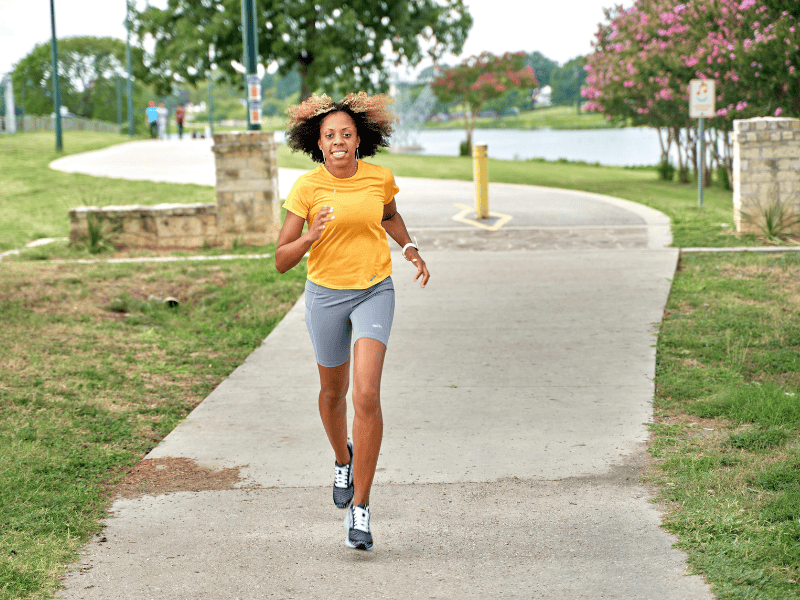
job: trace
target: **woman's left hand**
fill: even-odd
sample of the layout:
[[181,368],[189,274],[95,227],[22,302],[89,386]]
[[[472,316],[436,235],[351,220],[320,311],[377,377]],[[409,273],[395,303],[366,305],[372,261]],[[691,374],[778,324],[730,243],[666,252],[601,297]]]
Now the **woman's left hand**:
[[413,247],[409,247],[406,251],[405,255],[417,268],[417,272],[413,279],[416,281],[422,276],[421,288],[425,287],[430,277],[430,275],[425,263],[420,256],[418,251]]

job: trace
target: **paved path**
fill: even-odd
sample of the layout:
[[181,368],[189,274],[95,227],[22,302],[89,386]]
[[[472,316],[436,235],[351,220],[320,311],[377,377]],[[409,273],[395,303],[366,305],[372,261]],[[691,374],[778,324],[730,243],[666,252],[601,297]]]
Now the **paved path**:
[[[472,196],[469,183],[400,178],[398,205],[434,275],[425,291],[412,282],[412,269],[394,252],[397,309],[383,382],[385,437],[372,497],[374,553],[361,553],[344,548],[343,514],[329,500],[333,456],[316,413],[317,374],[300,301],[259,348],[147,457],[160,467],[188,463],[238,473],[240,480],[225,487],[116,500],[102,540],[91,542],[58,598],[115,599],[395,598],[712,599],[701,578],[686,575],[683,554],[671,548],[674,539],[659,527],[660,514],[637,479],[646,463],[645,444],[653,394],[655,326],[661,318],[679,253],[669,245],[669,227],[664,215],[629,202],[588,194],[514,185],[490,185],[491,209],[515,217],[498,232],[484,231],[451,219]],[[198,181],[214,169],[200,143],[137,142],[87,156],[59,159],[60,168],[106,175],[154,178],[166,169],[172,181]],[[297,172],[281,170],[281,189]],[[135,158],[144,152],[152,166]]]

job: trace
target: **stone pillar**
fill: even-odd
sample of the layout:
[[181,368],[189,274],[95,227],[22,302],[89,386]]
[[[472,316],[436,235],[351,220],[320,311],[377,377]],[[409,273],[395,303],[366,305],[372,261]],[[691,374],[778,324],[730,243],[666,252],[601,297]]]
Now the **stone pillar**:
[[[772,210],[782,214],[787,223],[795,222],[800,214],[800,120],[792,118],[762,117],[751,119],[734,121],[733,140],[733,194],[734,218],[737,232],[760,233],[766,211]],[[794,223],[787,231],[800,232],[800,223]]]
[[280,202],[278,185],[277,146],[272,132],[256,131],[215,133],[213,151],[215,155],[216,171],[217,223],[217,244],[228,248],[235,243],[249,245],[265,245],[277,240],[281,224]]

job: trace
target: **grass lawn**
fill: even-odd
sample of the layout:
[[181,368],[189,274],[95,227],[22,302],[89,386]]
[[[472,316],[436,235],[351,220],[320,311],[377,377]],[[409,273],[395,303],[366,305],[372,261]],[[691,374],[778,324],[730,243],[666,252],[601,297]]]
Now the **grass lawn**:
[[665,527],[679,537],[679,547],[687,552],[691,566],[707,578],[719,599],[800,599],[800,324],[800,254],[792,253],[778,255],[734,254],[683,255],[673,286],[658,340],[655,411],[650,451],[654,459],[648,479],[658,489],[658,498],[667,509]]
[[[488,159],[488,171],[490,182],[534,185],[579,190],[608,195],[644,204],[665,213],[672,220],[673,245],[680,247],[707,247],[752,246],[764,244],[753,236],[737,236],[733,230],[732,192],[711,186],[704,191],[704,208],[698,209],[697,183],[683,184],[658,180],[654,169],[645,167],[636,168],[612,167],[564,161],[549,162],[540,159],[513,161]],[[454,179],[470,181],[473,177],[472,157],[434,157],[394,154],[382,152],[370,161],[391,169],[396,176]],[[307,169],[315,164],[303,155],[290,153],[285,146],[281,146],[278,154],[280,166]],[[398,197],[398,205],[402,211],[402,189]]]
[[[171,184],[118,180],[52,171],[46,166],[60,155],[54,151],[51,133],[0,137],[0,170],[5,187],[0,206],[0,250],[19,247],[38,237],[68,237],[67,210],[76,206],[136,203],[146,205],[158,204],[167,196],[173,203],[214,202],[214,190],[206,186]],[[736,237],[732,231],[732,193],[716,187],[706,189],[703,210],[698,210],[696,185],[659,181],[653,169],[612,167],[562,161],[548,162],[542,160],[508,161],[490,159],[488,169],[490,181],[576,189],[619,197],[650,206],[667,214],[673,222],[674,245],[681,247],[760,245],[753,236]],[[373,162],[389,167],[398,176],[445,178],[472,180],[472,159],[468,157],[429,157],[381,152]],[[83,152],[126,141],[122,135],[71,131],[65,138],[65,154]],[[315,164],[305,156],[292,153],[282,144],[277,155],[281,167],[310,168]],[[402,207],[402,189],[398,201]]]
[[62,156],[94,150],[131,140],[123,135],[79,131],[63,133],[64,153],[56,153],[53,132],[47,132],[0,136],[0,184],[2,188],[0,199],[0,251],[19,247],[32,240],[47,237],[65,237],[69,236],[68,209],[84,205],[134,204],[152,205],[164,202],[165,197],[176,203],[215,202],[214,190],[208,186],[168,184],[100,178],[86,175],[65,173],[48,169],[49,163]]
[[[72,561],[105,514],[113,484],[259,345],[301,293],[305,266],[279,277],[271,259],[167,264],[69,264],[45,260],[53,254],[41,248],[0,262],[0,559],[0,598],[52,598],[65,564]],[[647,476],[667,510],[666,527],[676,534],[693,567],[708,578],[720,599],[798,598],[800,431],[800,348],[800,255],[683,255],[658,340],[657,391],[651,448],[654,461]],[[67,236],[66,208],[98,199],[136,198],[137,203],[160,202],[165,196],[187,202],[213,200],[213,190],[207,187],[120,181],[48,171],[47,164],[53,159],[52,134],[0,137],[0,189],[11,191],[0,198],[0,241],[13,248],[39,236]],[[671,217],[677,246],[759,244],[753,237],[741,241],[730,233],[731,192],[709,188],[704,211],[696,209],[696,187],[656,181],[655,171],[564,163],[489,161],[491,180],[581,189],[630,199],[660,209]],[[471,179],[471,159],[406,156],[383,153],[375,160],[403,176]],[[126,140],[116,135],[78,132],[64,136],[67,152],[85,151]],[[280,166],[308,168],[311,162],[280,148]],[[181,305],[173,310],[150,297],[180,297]],[[273,246],[238,251],[275,252]],[[76,256],[86,251],[61,249]]]
[[[303,266],[281,277],[270,259],[194,263],[95,265],[5,260],[0,267],[0,520],[0,598],[51,598],[65,566],[100,525],[110,501],[109,486],[149,451],[259,345],[300,295],[306,277]],[[170,308],[150,296],[181,298],[179,307]]]
[[[531,111],[525,111],[516,116],[488,117],[478,117],[475,124],[475,128],[536,129],[546,128],[553,129],[594,129],[614,127],[618,125],[608,122],[603,115],[595,113],[577,112],[576,107],[566,106],[541,107]],[[425,124],[425,129],[464,129],[464,119],[455,119],[450,121],[434,123],[430,122]]]

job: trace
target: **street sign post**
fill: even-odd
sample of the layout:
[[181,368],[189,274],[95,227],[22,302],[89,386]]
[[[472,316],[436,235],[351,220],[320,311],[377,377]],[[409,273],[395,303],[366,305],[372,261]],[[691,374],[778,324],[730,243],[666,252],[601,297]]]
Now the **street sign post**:
[[247,99],[250,123],[261,123],[262,94],[260,78],[257,74],[252,74],[247,76],[247,82],[248,94]]
[[689,118],[698,118],[698,142],[697,161],[698,183],[698,205],[701,209],[703,202],[705,145],[704,134],[704,118],[715,116],[715,80],[692,79],[690,83],[689,98]]
[[[247,74],[248,93],[247,97],[248,119],[248,130],[261,130],[261,95],[260,82],[255,86],[251,85],[258,79],[257,70],[258,48],[255,0],[242,0],[242,28],[244,52],[244,64]],[[252,96],[252,92],[257,92],[258,100],[256,101]]]

